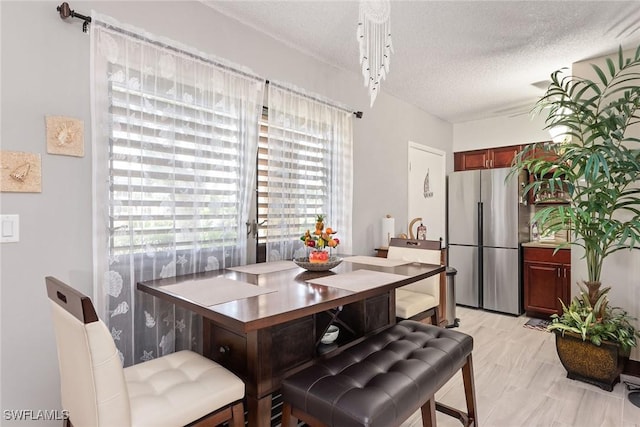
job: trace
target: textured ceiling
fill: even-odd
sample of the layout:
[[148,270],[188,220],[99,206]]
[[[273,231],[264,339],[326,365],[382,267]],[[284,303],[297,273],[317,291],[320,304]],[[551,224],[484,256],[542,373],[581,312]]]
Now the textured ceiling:
[[[621,44],[624,49],[634,49],[640,42],[640,1],[413,1],[391,0],[391,27],[395,53],[391,56],[390,72],[381,89],[407,101],[438,117],[454,123],[496,116],[524,114],[543,93],[551,72],[572,63],[616,51]],[[358,1],[228,1],[202,0],[209,6],[294,47],[335,66],[359,73],[358,45],[355,37],[358,9]]]

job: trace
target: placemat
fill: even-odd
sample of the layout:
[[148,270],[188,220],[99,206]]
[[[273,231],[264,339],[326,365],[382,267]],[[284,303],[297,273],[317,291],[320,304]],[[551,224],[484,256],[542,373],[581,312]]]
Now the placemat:
[[329,286],[356,292],[367,290],[406,279],[408,276],[362,269],[345,273],[311,279],[306,282],[308,283]]
[[264,274],[296,268],[296,264],[292,261],[275,261],[273,262],[269,262],[252,264],[241,266],[237,266],[228,268],[228,270],[232,270],[240,272],[259,275],[260,274]]
[[267,288],[236,280],[219,277],[197,280],[193,280],[166,286],[163,289],[168,291],[204,306],[210,306],[273,292],[277,290]]
[[399,259],[391,259],[379,257],[371,256],[351,256],[343,259],[343,261],[362,264],[378,266],[387,267],[393,267],[397,266],[411,263],[412,262]]

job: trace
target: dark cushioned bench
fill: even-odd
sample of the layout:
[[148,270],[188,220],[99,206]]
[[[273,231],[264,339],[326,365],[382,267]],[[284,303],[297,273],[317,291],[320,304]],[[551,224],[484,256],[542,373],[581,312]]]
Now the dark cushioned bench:
[[[283,402],[283,427],[291,426],[293,416],[311,425],[344,427],[359,426],[375,427],[382,426],[398,426],[421,407],[424,426],[435,426],[435,410],[457,417],[466,426],[476,425],[476,407],[471,354],[473,347],[473,338],[459,332],[409,320],[405,320],[384,330],[335,356],[319,362],[285,379],[282,384]],[[467,407],[466,413],[435,402],[434,394],[460,369],[462,369]]]

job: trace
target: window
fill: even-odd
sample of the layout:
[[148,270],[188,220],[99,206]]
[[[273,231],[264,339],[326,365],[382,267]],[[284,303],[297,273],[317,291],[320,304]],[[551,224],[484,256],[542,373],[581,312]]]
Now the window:
[[[111,102],[112,132],[110,140],[111,176],[110,209],[111,227],[122,232],[115,233],[112,240],[113,255],[144,252],[150,244],[157,250],[163,247],[178,250],[190,249],[195,245],[214,247],[224,247],[226,242],[235,242],[239,233],[238,222],[241,185],[240,166],[242,153],[238,112],[229,112],[218,106],[180,102],[152,90],[132,89],[118,82],[111,84]],[[190,92],[195,92],[194,88],[183,88]]]
[[94,14],[91,25],[92,109],[92,130],[94,189],[94,253],[95,303],[100,317],[106,320],[125,366],[185,348],[198,350],[201,345],[201,320],[193,312],[136,292],[137,282],[246,264],[247,244],[244,223],[248,217],[255,179],[255,155],[257,147],[258,122],[264,96],[264,80],[175,43],[129,27],[124,28],[109,18]]
[[264,225],[259,231],[259,243],[266,246],[266,260],[270,261],[305,256],[306,250],[300,238],[305,230],[313,228],[316,215],[323,214],[331,227],[339,231],[340,242],[347,242],[341,249],[349,251],[351,247],[352,157],[352,113],[289,88],[270,82],[268,93],[268,105],[262,116],[258,146],[258,222]]
[[[314,134],[292,128],[269,126],[268,119],[268,109],[264,107],[260,125],[258,148],[258,178],[257,182],[258,202],[258,223],[263,225],[258,230],[258,244],[266,244],[268,231],[270,240],[286,241],[299,239],[302,233],[308,228],[315,215],[323,213],[326,205],[331,163],[325,160],[329,157],[330,142],[321,134]],[[284,227],[268,224],[269,209],[279,209],[286,217]],[[289,151],[285,156],[269,155],[269,140],[272,145],[287,146]]]

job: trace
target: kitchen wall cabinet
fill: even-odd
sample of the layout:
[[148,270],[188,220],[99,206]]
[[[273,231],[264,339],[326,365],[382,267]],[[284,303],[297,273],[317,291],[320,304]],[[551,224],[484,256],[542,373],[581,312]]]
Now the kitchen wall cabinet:
[[512,146],[500,147],[486,149],[458,152],[454,153],[454,170],[459,171],[496,168],[510,167],[514,158],[522,149],[522,145],[516,145]]
[[524,304],[527,315],[535,317],[547,317],[553,313],[562,314],[562,307],[560,300],[566,303],[570,300],[571,276],[571,254],[570,249],[561,249],[554,255],[554,247],[523,247],[524,253],[523,259],[524,263],[523,273],[524,277]]

